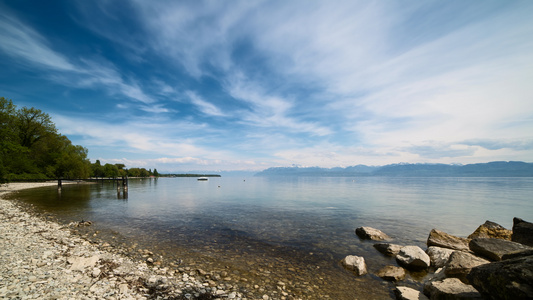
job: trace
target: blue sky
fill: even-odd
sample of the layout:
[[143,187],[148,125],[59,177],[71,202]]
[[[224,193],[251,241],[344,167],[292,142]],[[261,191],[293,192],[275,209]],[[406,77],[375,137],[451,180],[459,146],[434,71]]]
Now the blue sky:
[[19,106],[33,106],[50,114],[61,133],[89,149],[89,159],[172,172],[234,170],[261,170],[269,167],[298,165],[327,167],[400,163],[471,163],[505,160],[533,162],[533,1],[191,1],[21,1],[0,1],[0,96],[11,99]]

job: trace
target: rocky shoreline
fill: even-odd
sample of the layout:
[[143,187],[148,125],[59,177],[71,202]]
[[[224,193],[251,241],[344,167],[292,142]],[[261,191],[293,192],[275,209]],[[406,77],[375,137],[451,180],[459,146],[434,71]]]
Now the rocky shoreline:
[[[189,268],[177,271],[162,267],[152,266],[149,261],[136,261],[118,253],[113,253],[77,235],[71,233],[71,228],[48,221],[23,211],[14,202],[3,200],[2,196],[6,193],[22,189],[53,185],[58,183],[15,183],[0,187],[0,299],[223,299],[248,299],[235,286],[216,282]],[[269,299],[269,295],[264,295],[263,299]],[[81,224],[70,224],[75,227]]]
[[[374,246],[382,255],[395,257],[398,266],[388,265],[374,274],[384,280],[394,282],[396,286],[394,291],[398,300],[446,299],[533,299],[533,224],[514,217],[512,230],[508,230],[496,223],[488,221],[481,225],[467,238],[457,237],[435,229],[430,232],[427,241],[428,248],[424,250],[417,246],[407,246],[386,242],[393,239],[378,229],[370,227],[359,227],[354,231],[360,239],[378,241]],[[349,254],[341,262],[346,269],[353,271],[354,275],[360,276],[368,273],[364,257]],[[401,285],[408,271],[422,271],[428,274],[422,282],[423,291]]]
[[[310,264],[310,269],[287,267],[293,276],[284,280],[274,276],[272,272],[283,268],[259,269],[261,279],[255,280],[243,273],[235,277],[224,270],[196,267],[192,264],[162,264],[157,255],[147,250],[112,245],[95,237],[97,232],[90,232],[91,224],[86,221],[62,225],[32,212],[27,212],[15,202],[2,199],[4,194],[17,190],[58,184],[57,183],[18,183],[0,186],[0,299],[264,299],[343,299],[347,297],[329,297],[320,282],[306,282],[302,286],[296,277],[308,272],[316,273],[318,267]],[[358,227],[354,233],[364,242],[378,241],[373,244],[377,252],[382,253],[386,262],[395,257],[396,265],[387,265],[376,272],[377,268],[369,272],[364,258],[356,254],[347,256],[339,263],[349,270],[347,280],[367,274],[364,278],[382,283],[380,291],[370,288],[355,292],[357,299],[364,299],[366,295],[374,299],[394,297],[404,299],[533,299],[533,247],[533,224],[516,218],[512,232],[488,220],[467,238],[456,237],[435,229],[429,233],[426,251],[417,246],[406,245],[376,229],[369,227]],[[299,294],[295,290],[306,290]],[[511,270],[505,274],[501,270]],[[250,275],[254,275],[252,266]]]

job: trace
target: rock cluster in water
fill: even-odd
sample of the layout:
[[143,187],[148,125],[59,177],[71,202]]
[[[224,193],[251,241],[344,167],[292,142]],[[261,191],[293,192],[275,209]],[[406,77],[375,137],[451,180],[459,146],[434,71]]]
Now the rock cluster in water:
[[[374,244],[375,249],[385,255],[394,257],[400,267],[391,265],[380,269],[375,275],[385,280],[395,282],[399,285],[405,277],[406,271],[426,271],[430,273],[429,279],[424,283],[422,290],[417,290],[407,286],[397,286],[394,293],[398,299],[533,299],[533,223],[515,217],[512,231],[488,220],[467,238],[457,237],[436,229],[430,231],[427,241],[428,247],[425,251],[417,246],[404,246],[392,243],[382,242]],[[389,236],[377,229],[369,227],[358,227],[355,233],[362,239],[379,241],[390,240]],[[362,275],[366,273],[366,264],[364,258],[351,255],[343,260],[342,264],[357,275]],[[345,261],[357,261],[357,264],[348,265]]]

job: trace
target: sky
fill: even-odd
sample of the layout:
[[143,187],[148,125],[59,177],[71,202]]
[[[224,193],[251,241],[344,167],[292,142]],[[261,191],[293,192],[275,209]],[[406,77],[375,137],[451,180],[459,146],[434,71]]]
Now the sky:
[[293,166],[346,167],[360,164],[379,165],[398,163],[477,163],[493,161],[533,161],[533,1],[359,1],[355,0],[307,1],[140,1],[105,0],[83,1],[0,1],[0,96],[10,99],[19,107],[35,107],[49,114],[59,131],[75,144],[87,147],[91,162],[98,159],[103,163],[124,163],[128,167],[157,168],[159,172],[217,171],[259,171],[270,167]]

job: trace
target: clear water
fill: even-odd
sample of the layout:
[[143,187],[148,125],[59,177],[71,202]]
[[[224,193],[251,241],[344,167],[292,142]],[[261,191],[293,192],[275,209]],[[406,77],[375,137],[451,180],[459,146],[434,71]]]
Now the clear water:
[[[344,178],[261,177],[241,178],[221,177],[198,182],[195,178],[164,178],[148,180],[130,180],[127,197],[110,184],[78,185],[65,185],[60,195],[54,187],[20,192],[17,196],[45,211],[53,213],[66,221],[91,220],[101,228],[107,228],[146,245],[157,245],[166,255],[196,253],[226,264],[236,263],[235,257],[256,258],[272,262],[271,267],[276,268],[276,261],[285,261],[280,268],[314,266],[332,281],[354,282],[353,275],[341,269],[338,262],[347,255],[360,255],[365,257],[371,273],[388,264],[396,264],[393,260],[384,257],[372,248],[373,242],[359,240],[354,233],[355,227],[368,226],[380,229],[395,239],[391,242],[406,245],[417,245],[424,248],[429,231],[434,228],[459,236],[467,236],[488,219],[511,229],[513,216],[532,221],[533,217],[533,178],[386,178],[382,177]],[[389,297],[389,293],[376,293],[375,289],[385,284],[373,275],[360,279],[361,285],[346,288],[353,291],[335,297],[349,299],[370,293],[377,299]],[[321,289],[340,292],[327,280],[323,280]]]

